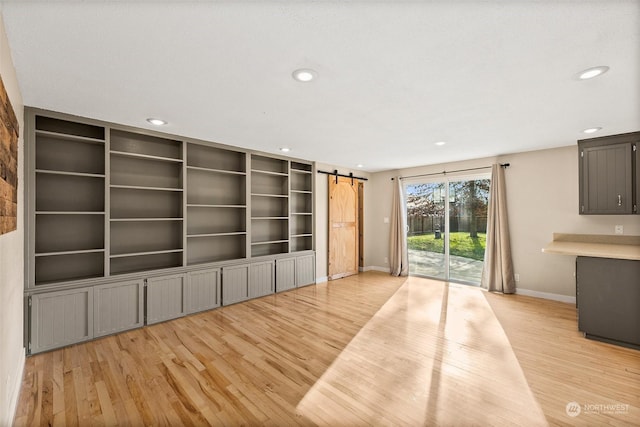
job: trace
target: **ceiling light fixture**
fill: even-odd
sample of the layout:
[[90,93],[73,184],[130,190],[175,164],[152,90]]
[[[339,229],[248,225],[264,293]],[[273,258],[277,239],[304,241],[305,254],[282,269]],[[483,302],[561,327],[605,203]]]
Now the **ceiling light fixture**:
[[585,80],[593,78],[598,76],[608,71],[610,67],[606,66],[596,66],[598,67],[587,68],[589,69],[584,70],[578,74],[578,78],[581,80]]
[[311,69],[296,69],[292,74],[293,78],[298,81],[301,82],[305,83],[310,82],[315,79],[316,79],[318,75],[316,71]]
[[282,152],[289,152],[290,150],[290,148],[286,147],[282,147],[278,149]]
[[603,128],[599,127],[594,127],[592,128],[588,128],[583,130],[582,132],[588,134],[594,133],[597,132]]
[[365,166],[362,164],[357,164],[357,168],[362,168]]
[[155,118],[147,118],[146,121],[151,124],[157,126],[167,125],[165,124],[169,123],[161,119]]
[[439,142],[435,142],[434,145],[438,146],[442,146],[446,144],[446,142],[444,141],[437,141]]

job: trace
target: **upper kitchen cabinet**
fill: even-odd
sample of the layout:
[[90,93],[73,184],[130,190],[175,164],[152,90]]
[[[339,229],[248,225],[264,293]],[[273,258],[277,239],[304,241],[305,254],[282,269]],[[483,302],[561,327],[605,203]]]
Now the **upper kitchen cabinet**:
[[622,134],[578,141],[579,153],[579,214],[638,214],[637,204],[639,199],[639,175],[637,171],[638,157],[637,144],[640,139],[640,132]]

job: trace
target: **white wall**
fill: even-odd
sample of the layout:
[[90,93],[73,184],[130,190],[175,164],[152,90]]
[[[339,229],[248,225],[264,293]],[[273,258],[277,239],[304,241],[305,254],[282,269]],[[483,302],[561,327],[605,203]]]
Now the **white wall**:
[[511,164],[506,173],[509,219],[515,272],[521,276],[517,286],[519,292],[543,296],[554,296],[548,294],[575,297],[575,257],[545,254],[540,251],[552,238],[553,232],[585,234],[614,234],[614,225],[623,225],[625,234],[640,235],[640,221],[638,216],[628,215],[588,216],[578,214],[578,164],[577,143],[565,147],[448,164],[434,165],[372,174],[370,192],[375,194],[365,210],[367,242],[365,262],[367,266],[378,268],[388,268],[385,258],[388,254],[389,225],[383,223],[383,218],[390,216],[392,188],[391,177],[398,174],[403,176],[485,166],[497,162]]
[[22,134],[24,126],[23,117],[23,104],[17,81],[1,15],[0,16],[0,75],[20,125],[20,135],[18,153],[18,215],[17,230],[0,236],[0,300],[2,304],[0,311],[0,426],[11,425],[16,406],[21,382],[24,363],[23,332],[23,277],[24,259],[23,252],[24,230],[24,195],[23,191],[24,177],[24,147]]

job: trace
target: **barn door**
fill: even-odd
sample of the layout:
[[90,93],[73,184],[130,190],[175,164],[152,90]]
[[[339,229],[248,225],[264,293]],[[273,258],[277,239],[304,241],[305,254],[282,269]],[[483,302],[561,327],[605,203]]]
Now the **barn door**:
[[351,178],[329,176],[329,254],[328,279],[331,280],[353,275],[358,273],[359,257],[359,233],[358,198],[358,181]]

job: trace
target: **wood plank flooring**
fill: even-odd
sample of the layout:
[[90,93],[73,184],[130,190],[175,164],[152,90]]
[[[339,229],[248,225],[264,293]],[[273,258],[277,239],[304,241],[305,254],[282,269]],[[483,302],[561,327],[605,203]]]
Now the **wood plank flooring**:
[[[480,425],[599,425],[633,425],[640,417],[640,352],[583,339],[577,332],[574,306],[524,297],[489,294],[474,288],[415,278],[393,278],[386,274],[370,272],[315,286],[311,286],[159,324],[27,358],[15,425]],[[603,413],[603,408],[571,418],[564,412],[567,402],[596,405],[614,402],[629,406],[620,414]]]

